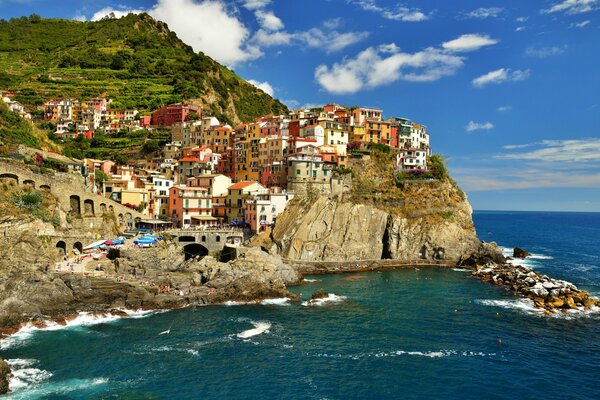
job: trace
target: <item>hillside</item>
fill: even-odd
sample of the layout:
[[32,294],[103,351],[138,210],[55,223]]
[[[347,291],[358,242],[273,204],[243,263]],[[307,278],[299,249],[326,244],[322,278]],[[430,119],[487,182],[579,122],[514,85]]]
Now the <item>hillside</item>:
[[221,120],[234,124],[249,121],[261,115],[280,113],[287,109],[284,105],[239,77],[234,72],[201,53],[194,53],[193,49],[184,43],[163,23],[155,20],[147,14],[129,15],[120,19],[107,19],[95,22],[84,22],[56,19],[43,19],[34,15],[8,21],[0,20],[0,88],[19,92],[16,99],[29,106],[40,105],[43,101],[57,97],[85,98],[95,96],[107,96],[113,99],[113,108],[136,108],[142,111],[151,111],[162,105],[197,98],[201,99],[203,108]]
[[27,146],[35,148],[40,148],[48,150],[55,150],[58,146],[49,140],[45,132],[38,129],[28,121],[22,118],[16,113],[8,110],[7,106],[2,102],[0,102],[0,154],[11,152],[9,148],[12,145],[17,145],[21,144]]

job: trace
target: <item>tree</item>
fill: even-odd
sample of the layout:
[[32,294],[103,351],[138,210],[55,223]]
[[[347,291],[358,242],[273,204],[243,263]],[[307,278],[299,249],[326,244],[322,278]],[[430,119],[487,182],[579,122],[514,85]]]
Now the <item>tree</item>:
[[108,179],[108,175],[102,171],[98,170],[96,170],[94,174],[95,176],[95,181],[98,183],[102,183],[107,181]]
[[159,152],[160,151],[160,147],[157,141],[146,141],[142,146],[141,151],[143,155],[148,156],[153,155]]
[[201,117],[195,112],[191,112],[186,116],[185,120],[188,121],[197,121],[201,119]]

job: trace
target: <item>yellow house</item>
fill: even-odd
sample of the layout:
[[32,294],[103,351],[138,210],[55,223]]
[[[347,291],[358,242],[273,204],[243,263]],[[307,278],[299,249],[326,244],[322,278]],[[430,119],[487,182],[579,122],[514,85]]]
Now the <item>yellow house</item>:
[[245,201],[250,200],[252,196],[256,194],[259,190],[264,188],[259,182],[243,181],[235,184],[229,187],[226,201],[227,209],[227,217],[229,222],[238,221],[244,221],[245,217]]

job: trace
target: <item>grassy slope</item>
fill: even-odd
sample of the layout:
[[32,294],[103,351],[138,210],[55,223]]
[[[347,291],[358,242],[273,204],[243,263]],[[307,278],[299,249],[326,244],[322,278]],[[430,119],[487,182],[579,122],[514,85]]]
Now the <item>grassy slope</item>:
[[136,15],[131,14],[123,18],[91,22],[80,22],[68,20],[23,18],[0,22],[0,88],[21,91],[16,99],[28,105],[35,105],[54,97],[67,97],[84,98],[92,96],[108,96],[115,101],[114,107],[135,108],[148,112],[164,104],[194,98],[201,98],[205,109],[224,120],[233,123],[251,120],[257,116],[285,111],[284,105],[240,78],[232,71],[201,53],[195,53],[161,22],[156,21],[146,14]]

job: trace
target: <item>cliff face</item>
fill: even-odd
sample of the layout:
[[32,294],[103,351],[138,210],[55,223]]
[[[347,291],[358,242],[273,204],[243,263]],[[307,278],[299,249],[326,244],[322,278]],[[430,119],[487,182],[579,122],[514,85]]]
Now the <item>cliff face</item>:
[[[479,252],[481,244],[477,237],[471,217],[472,210],[463,193],[450,182],[423,182],[406,188],[403,195],[392,198],[377,197],[342,200],[335,198],[319,197],[315,199],[295,199],[278,218],[271,237],[282,257],[295,260],[315,261],[393,259],[408,261],[420,259],[445,259],[457,262]],[[356,204],[357,200],[364,204]]]

